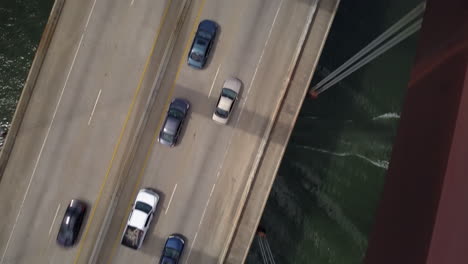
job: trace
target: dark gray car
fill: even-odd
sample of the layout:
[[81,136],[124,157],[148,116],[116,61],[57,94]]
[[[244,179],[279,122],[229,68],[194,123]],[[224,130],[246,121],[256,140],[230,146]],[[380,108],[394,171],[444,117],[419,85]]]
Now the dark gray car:
[[79,200],[74,199],[70,203],[67,208],[60,227],[56,240],[58,244],[64,247],[70,247],[75,244],[82,225],[87,206],[85,202]]
[[162,144],[172,147],[176,144],[182,127],[186,116],[190,107],[189,102],[183,99],[175,98],[171,103],[168,110],[167,114],[159,135],[158,141]]

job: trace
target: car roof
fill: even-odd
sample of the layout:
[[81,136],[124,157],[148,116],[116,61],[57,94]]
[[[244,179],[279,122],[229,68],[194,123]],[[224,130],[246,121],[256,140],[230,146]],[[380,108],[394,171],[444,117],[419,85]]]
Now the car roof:
[[218,107],[223,110],[228,111],[230,110],[232,105],[234,101],[232,99],[222,96],[221,97],[219,101],[218,106]]
[[205,38],[201,37],[197,37],[196,36],[194,45],[192,49],[192,52],[195,51],[199,53],[205,54],[207,50],[209,42]]
[[133,210],[131,217],[128,224],[141,230],[143,230],[147,219],[149,216],[149,215],[139,210]]
[[62,225],[64,229],[73,229],[76,225],[76,224],[78,217],[78,213],[74,212],[67,212],[64,216],[63,220],[62,221]]

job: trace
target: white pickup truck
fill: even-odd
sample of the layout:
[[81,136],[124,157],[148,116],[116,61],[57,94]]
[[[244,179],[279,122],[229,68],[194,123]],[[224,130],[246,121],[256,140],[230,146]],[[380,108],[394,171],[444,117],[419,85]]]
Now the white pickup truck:
[[129,216],[128,221],[126,226],[122,237],[121,244],[128,247],[136,250],[140,248],[141,246],[149,226],[151,222],[159,200],[159,195],[152,190],[148,189],[141,189],[138,193],[134,204]]

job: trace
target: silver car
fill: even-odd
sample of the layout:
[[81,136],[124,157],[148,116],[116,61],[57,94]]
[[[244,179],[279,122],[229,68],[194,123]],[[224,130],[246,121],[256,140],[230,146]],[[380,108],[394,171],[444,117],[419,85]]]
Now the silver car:
[[183,99],[175,98],[171,103],[168,110],[165,120],[162,127],[160,131],[158,140],[161,144],[166,145],[172,147],[176,145],[178,138],[186,116],[190,107],[189,102]]
[[227,124],[229,118],[239,94],[242,84],[240,80],[236,78],[230,78],[225,81],[221,90],[221,93],[216,105],[212,118],[215,121],[221,124]]

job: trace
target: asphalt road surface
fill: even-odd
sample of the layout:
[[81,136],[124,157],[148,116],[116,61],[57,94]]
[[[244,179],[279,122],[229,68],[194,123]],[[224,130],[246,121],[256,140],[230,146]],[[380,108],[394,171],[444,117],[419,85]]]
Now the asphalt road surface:
[[[295,62],[314,0],[172,0],[159,1],[145,0],[82,0],[67,1],[6,170],[0,185],[0,209],[3,213],[0,229],[1,263],[87,263],[91,260],[101,263],[157,263],[165,240],[172,233],[184,234],[187,241],[182,263],[218,263],[232,234],[251,177],[254,173]],[[142,187],[152,187],[160,193],[162,200],[141,250],[135,251],[119,245],[121,235],[137,190]],[[80,198],[88,203],[89,209],[79,244],[70,250],[56,246],[55,238],[66,206],[71,198]],[[169,103],[175,96],[190,100],[191,109],[178,146],[170,148],[161,145],[155,140]],[[203,18],[217,21],[220,30],[205,70],[196,70],[187,66],[186,57],[197,25]],[[210,119],[223,82],[230,77],[238,77],[244,84],[228,126],[219,125]],[[141,134],[133,154],[131,141],[139,130]],[[153,102],[146,108],[151,89],[157,92]],[[147,114],[147,121],[139,128],[139,117]]]
[[[0,263],[73,263],[80,247],[64,250],[56,245],[55,240],[65,209],[71,199],[78,198],[87,202],[90,208],[99,198],[102,203],[110,196],[111,188],[102,188],[104,179],[110,185],[115,177],[113,170],[123,155],[125,144],[136,121],[135,116],[142,114],[138,103],[146,90],[139,83],[167,5],[165,1],[137,0],[133,3],[127,0],[81,0],[66,2],[21,127],[12,153],[0,185],[0,209],[2,216],[0,227]],[[99,219],[104,206],[96,209],[93,218]],[[90,244],[97,233],[91,230],[86,241]],[[87,217],[92,218],[90,209]]]
[[[252,0],[231,1],[227,0],[193,1],[185,27],[177,42],[150,117],[126,181],[121,188],[119,200],[98,258],[98,263],[126,263],[136,261],[140,263],[157,263],[166,238],[173,233],[183,234],[187,241],[182,263],[217,263],[230,235],[233,230],[235,217],[247,182],[253,171],[260,155],[267,131],[289,78],[301,36],[306,26],[306,18],[311,12],[313,1],[283,0],[268,1]],[[162,196],[159,209],[141,250],[137,251],[120,246],[120,238],[137,191],[141,187],[155,188]],[[220,32],[206,70],[193,69],[186,65],[187,49],[191,43],[194,29],[202,19],[211,19],[219,24]],[[176,96],[191,101],[191,109],[178,146],[172,149],[157,143],[156,138],[169,103]],[[217,125],[211,118],[223,81],[230,77],[238,77],[243,83],[240,98],[228,125]]]

